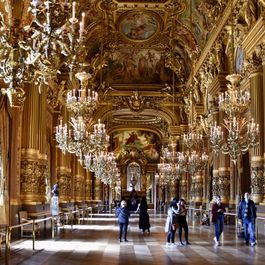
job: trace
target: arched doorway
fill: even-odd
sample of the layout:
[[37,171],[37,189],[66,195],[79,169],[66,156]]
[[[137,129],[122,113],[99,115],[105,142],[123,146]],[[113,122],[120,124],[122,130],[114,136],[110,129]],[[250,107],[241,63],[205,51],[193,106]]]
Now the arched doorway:
[[127,190],[130,191],[134,190],[136,191],[140,191],[141,189],[141,167],[138,163],[134,162],[132,162],[128,164],[127,169]]

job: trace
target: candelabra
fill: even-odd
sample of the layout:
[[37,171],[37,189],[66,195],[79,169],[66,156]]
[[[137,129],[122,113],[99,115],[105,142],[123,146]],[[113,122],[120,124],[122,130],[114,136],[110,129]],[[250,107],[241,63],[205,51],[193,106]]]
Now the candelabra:
[[98,96],[97,92],[93,91],[92,90],[87,88],[88,82],[88,81],[91,77],[91,75],[90,74],[83,71],[84,72],[80,72],[75,75],[78,80],[79,78],[80,84],[80,89],[74,89],[70,90],[67,94],[66,105],[68,109],[74,116],[78,116],[81,115],[86,116],[90,114],[96,109],[98,100]]
[[259,130],[259,125],[255,123],[253,117],[250,122],[242,115],[250,105],[250,97],[248,92],[242,91],[240,89],[240,75],[235,74],[227,76],[227,80],[231,82],[231,84],[228,84],[228,90],[224,93],[219,96],[219,106],[221,110],[223,110],[226,116],[223,121],[223,126],[227,131],[227,135],[225,137],[220,125],[218,127],[216,122],[211,128],[210,133],[210,144],[215,152],[221,152],[230,156],[232,161],[236,163],[237,159],[250,148],[254,147],[258,144]]

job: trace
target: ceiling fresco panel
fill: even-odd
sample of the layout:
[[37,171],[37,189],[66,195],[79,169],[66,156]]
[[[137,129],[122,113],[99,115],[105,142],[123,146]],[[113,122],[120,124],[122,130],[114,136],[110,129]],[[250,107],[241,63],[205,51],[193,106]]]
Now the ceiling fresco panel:
[[112,149],[117,157],[118,160],[125,156],[130,156],[136,159],[140,157],[144,157],[150,162],[159,162],[159,151],[161,147],[161,142],[159,138],[155,133],[147,131],[139,130],[131,130],[125,131],[121,130],[123,131],[118,131],[114,132],[111,136],[112,142]]
[[108,63],[108,82],[111,84],[131,83],[136,84],[163,84],[172,80],[172,73],[170,69],[165,67],[165,57],[162,52],[154,49],[145,49],[141,50],[135,49],[122,49],[111,54]]

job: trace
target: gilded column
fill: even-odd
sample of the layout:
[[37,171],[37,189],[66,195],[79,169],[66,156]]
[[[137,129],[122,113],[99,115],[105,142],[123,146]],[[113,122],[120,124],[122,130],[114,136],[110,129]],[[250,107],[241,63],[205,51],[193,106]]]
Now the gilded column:
[[[260,132],[261,137],[263,140],[263,162],[264,162],[263,166],[265,167],[265,133],[265,104],[263,104],[263,108],[262,112],[263,114],[263,133]],[[261,55],[262,60],[263,76],[263,102],[265,102],[265,43],[262,47],[262,57]],[[264,182],[264,187],[263,185],[264,191],[263,189],[264,194],[263,199],[263,203],[265,203],[265,184]],[[263,170],[263,179],[265,179],[265,170]],[[265,8],[263,10],[263,14],[265,17]],[[264,7],[265,7],[265,3],[264,2]],[[262,173],[261,171],[260,173]]]
[[187,201],[188,197],[187,199],[187,185],[186,174],[182,174],[182,176],[181,176],[179,184],[180,186],[179,191],[180,189],[180,198],[182,198]]
[[76,168],[74,177],[75,181],[74,182],[75,198],[75,202],[81,203],[80,202],[84,201],[85,197],[85,184],[84,186],[85,180],[85,170],[81,165],[77,158],[75,158],[74,161],[76,165],[75,169]]
[[[15,217],[19,209],[18,209],[21,204],[20,191],[20,183],[21,161],[21,148],[22,126],[22,122],[23,104],[19,105],[14,105],[12,108],[12,117],[11,124],[12,128],[11,135],[11,150],[10,157],[13,157],[10,160],[10,183],[13,183],[10,186],[10,209],[11,213],[10,216]],[[16,223],[18,221],[13,218],[11,221],[11,225]]]
[[254,148],[250,151],[251,159],[251,189],[252,197],[255,203],[259,203],[263,201],[264,191],[264,103],[263,99],[264,95],[263,82],[263,74],[261,64],[256,64],[251,72],[250,77],[250,83],[251,105],[251,115],[254,119],[256,123],[260,124],[260,129],[259,144]]
[[[66,204],[72,200],[72,190],[73,192],[72,177],[71,160],[71,156],[68,152],[64,154],[58,147],[56,150],[56,164],[57,166],[56,171],[57,181],[59,185],[60,194],[59,199],[60,204]],[[62,112],[62,116],[63,123],[67,123],[69,119],[67,110],[64,106]]]
[[88,171],[86,171],[86,180],[85,195],[85,201],[87,202],[92,200],[92,173]]
[[57,157],[57,170],[56,168],[57,174],[57,181],[59,185],[60,195],[59,197],[60,203],[67,203],[71,201],[72,197],[72,184],[71,169],[69,165],[69,154],[63,154],[60,149],[57,149],[56,153]]
[[177,186],[176,181],[172,181],[169,185],[169,191],[170,199],[172,199],[176,197],[178,197],[177,190]]
[[26,97],[23,114],[22,137],[21,164],[21,199],[23,204],[32,205],[40,204],[46,202],[45,193],[45,177],[42,173],[42,169],[40,161],[41,158],[39,140],[41,136],[40,133],[39,123],[40,103],[40,99],[38,90],[31,84],[27,84],[26,93]]
[[[218,192],[221,197],[223,203],[229,203],[230,198],[230,156],[226,154],[224,154],[220,152],[219,155],[218,176],[219,174],[218,185]],[[219,113],[219,124],[222,123],[222,122],[224,118],[224,113],[225,112],[221,111]],[[224,130],[224,138],[227,139],[228,134],[227,130]]]
[[201,203],[203,198],[203,180],[201,172],[196,172],[192,179],[193,187],[193,198],[194,202],[199,203]]
[[45,195],[45,200],[47,203],[47,198],[50,198],[46,192],[50,192],[50,188],[47,189],[47,185],[50,185],[50,176],[48,176],[48,171],[47,150],[47,88],[45,85],[42,89],[41,95],[40,93],[39,95],[40,101],[39,122],[38,124],[39,128],[39,139],[38,137],[39,145],[40,156],[39,159],[39,164],[40,174],[44,180],[45,185],[43,185],[43,189],[42,191]]
[[[219,185],[219,157],[217,153],[213,152],[213,166],[212,183],[212,192],[213,198],[214,200],[215,196],[219,195],[220,190]],[[219,113],[217,109],[216,108],[213,114],[213,120],[214,122],[216,121],[219,125]]]
[[262,202],[264,198],[264,152],[265,148],[264,143],[264,115],[265,107],[264,109],[265,90],[264,92],[265,86],[264,75],[265,73],[264,68],[265,54],[264,50],[265,48],[264,41],[265,33],[264,29],[265,25],[264,8],[264,1],[259,1],[259,5],[261,14],[255,24],[250,30],[243,40],[242,45],[244,52],[245,56],[246,72],[249,73],[250,81],[251,109],[251,115],[254,119],[256,123],[260,124],[260,130],[259,145],[252,150],[250,150],[251,170],[251,189],[253,200],[257,203]]
[[94,199],[97,201],[102,201],[103,199],[103,189],[101,180],[97,178],[95,178],[94,184],[95,182],[94,191]]

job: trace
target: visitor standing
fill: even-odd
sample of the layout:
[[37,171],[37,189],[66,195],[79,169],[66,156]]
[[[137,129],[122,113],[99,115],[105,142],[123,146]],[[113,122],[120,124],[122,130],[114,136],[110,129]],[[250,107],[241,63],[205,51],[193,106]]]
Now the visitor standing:
[[185,245],[184,244],[182,241],[182,230],[184,230],[185,241],[186,245],[188,245],[190,244],[188,240],[188,226],[186,218],[187,214],[187,212],[186,203],[184,199],[180,199],[179,204],[179,232],[178,230],[179,240],[181,245]]
[[56,183],[53,187],[52,191],[51,206],[51,212],[52,216],[58,216],[59,214],[59,185],[57,184]]
[[244,229],[244,235],[246,244],[248,245],[250,240],[251,246],[256,246],[255,231],[256,209],[256,207],[254,201],[250,199],[250,194],[246,192],[244,195],[244,199],[240,202],[238,209],[238,219],[242,222]]
[[128,209],[126,205],[126,201],[124,200],[122,200],[119,208],[117,208],[116,213],[116,217],[118,218],[119,230],[119,241],[122,242],[122,235],[123,233],[125,243],[126,242],[128,242],[127,237],[127,230],[129,222],[130,211]]
[[214,240],[215,244],[219,246],[220,244],[220,237],[223,231],[224,227],[224,216],[225,208],[221,201],[221,197],[218,195],[217,194],[215,201],[217,201],[213,204],[212,209],[212,222],[215,226],[215,235]]
[[148,233],[150,233],[150,220],[148,212],[148,207],[146,197],[142,197],[142,198],[139,204],[138,208],[136,212],[140,211],[139,212],[139,229],[141,229],[143,234],[147,229]]
[[178,201],[177,199],[173,199],[169,206],[167,214],[166,224],[165,225],[165,231],[167,234],[167,240],[166,247],[172,247],[176,246],[175,241],[175,234],[179,224],[179,216]]

